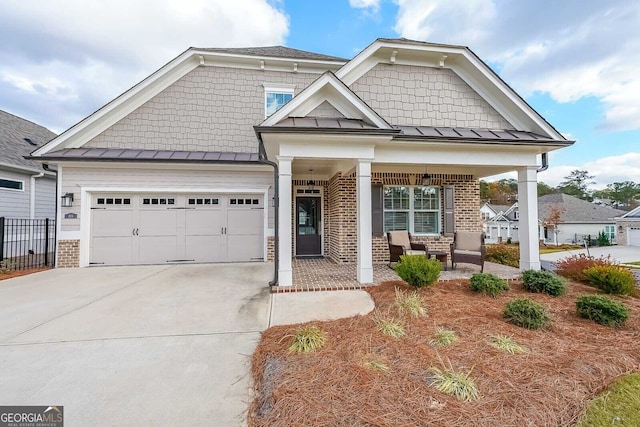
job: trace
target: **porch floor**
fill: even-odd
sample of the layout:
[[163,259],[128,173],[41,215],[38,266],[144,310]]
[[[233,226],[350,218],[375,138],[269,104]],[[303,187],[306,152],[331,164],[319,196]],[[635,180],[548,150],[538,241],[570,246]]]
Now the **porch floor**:
[[[360,289],[371,285],[364,285],[357,282],[356,277],[356,264],[338,264],[327,258],[322,259],[292,259],[293,279],[293,286],[287,287],[273,287],[274,292],[320,291],[329,290],[343,290]],[[476,265],[459,263],[456,270],[441,271],[439,281],[443,281],[459,279],[468,279],[475,273],[480,272],[480,267]],[[519,269],[489,262],[485,262],[484,272],[493,274],[504,279],[517,279],[520,275]],[[387,264],[378,264],[373,266],[374,272],[374,285],[387,281],[401,280]]]

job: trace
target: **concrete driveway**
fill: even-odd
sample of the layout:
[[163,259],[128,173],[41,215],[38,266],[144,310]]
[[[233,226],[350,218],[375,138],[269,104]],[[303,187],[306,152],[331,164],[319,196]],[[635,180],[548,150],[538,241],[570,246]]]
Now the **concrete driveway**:
[[233,426],[244,424],[250,385],[248,370],[251,355],[260,337],[260,332],[269,326],[271,299],[266,283],[272,272],[272,264],[244,264],[240,265],[202,265],[111,267],[53,270],[0,282],[0,405],[64,405],[66,426],[109,425],[207,425]]

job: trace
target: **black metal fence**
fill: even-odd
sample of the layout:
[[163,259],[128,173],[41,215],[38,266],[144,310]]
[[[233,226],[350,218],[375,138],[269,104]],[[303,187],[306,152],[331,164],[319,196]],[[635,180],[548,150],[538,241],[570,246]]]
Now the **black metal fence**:
[[20,219],[0,217],[0,270],[20,270],[44,267],[53,267],[55,263],[55,219]]

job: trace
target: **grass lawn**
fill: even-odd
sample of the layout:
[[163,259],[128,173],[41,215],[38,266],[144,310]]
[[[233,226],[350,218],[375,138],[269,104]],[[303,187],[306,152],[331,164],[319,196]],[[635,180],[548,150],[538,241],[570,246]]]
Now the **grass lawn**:
[[623,427],[635,427],[640,426],[640,373],[634,373],[620,378],[610,387],[598,396],[590,405],[578,424],[579,427],[596,427],[613,425]]
[[[404,282],[391,282],[368,288],[377,308],[368,315],[328,322],[310,322],[325,333],[326,343],[319,351],[303,354],[288,351],[296,331],[296,326],[276,326],[265,331],[252,359],[255,393],[249,414],[249,426],[406,426],[423,425],[446,426],[480,426],[514,425],[521,426],[574,425],[592,399],[621,375],[636,371],[640,365],[640,298],[626,298],[622,300],[632,311],[627,322],[621,329],[611,329],[577,317],[575,303],[577,296],[596,293],[595,289],[576,283],[570,284],[567,294],[558,298],[526,292],[519,283],[512,283],[510,290],[495,298],[470,292],[468,281],[441,282],[418,292],[429,312],[424,317],[401,316],[394,304],[397,288],[408,290]],[[516,298],[529,298],[547,307],[554,323],[546,330],[527,330],[506,322],[502,316],[505,304]],[[459,392],[477,387],[478,397],[467,401],[439,391],[434,385],[446,374],[452,374],[462,384]],[[398,339],[383,335],[375,323],[382,318],[395,318],[404,326],[405,334]],[[515,345],[524,351],[513,351]]]
[[625,264],[637,266],[640,268],[640,261],[635,261],[637,262],[629,262],[625,263]]

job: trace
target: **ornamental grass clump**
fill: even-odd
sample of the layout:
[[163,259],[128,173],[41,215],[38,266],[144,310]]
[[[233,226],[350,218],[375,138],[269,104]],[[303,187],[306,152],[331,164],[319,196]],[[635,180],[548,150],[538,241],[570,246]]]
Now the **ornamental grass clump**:
[[439,347],[447,347],[454,343],[458,338],[457,334],[452,330],[447,329],[442,327],[437,327],[434,337],[428,342],[432,345]]
[[510,290],[506,281],[490,273],[474,273],[470,280],[470,286],[473,291],[485,294],[495,298],[504,291]]
[[407,315],[414,318],[422,317],[427,315],[427,309],[425,308],[423,299],[416,291],[410,292],[406,292],[396,287],[395,290],[395,297],[394,304],[398,311],[399,315]]
[[385,372],[389,370],[389,367],[387,363],[383,360],[377,357],[372,357],[364,361],[364,366],[369,369],[374,371],[378,371]]
[[313,352],[323,347],[326,341],[326,335],[324,331],[315,325],[306,325],[297,329],[293,337],[294,338],[289,348],[289,352],[304,353]]
[[551,320],[547,313],[547,309],[543,306],[529,299],[516,299],[506,304],[503,314],[503,317],[513,324],[522,327],[535,330],[547,327],[551,322]]
[[441,392],[451,395],[461,400],[469,402],[475,400],[479,397],[479,391],[473,380],[470,378],[471,370],[466,373],[456,371],[451,367],[442,369],[435,367],[430,368],[429,370],[432,374],[431,380],[434,387]]
[[616,265],[596,265],[586,269],[583,273],[587,279],[587,283],[596,287],[606,293],[610,294],[634,296],[637,292],[637,287],[636,280],[632,272],[627,268]]
[[400,321],[392,317],[386,318],[378,313],[374,316],[373,320],[376,326],[376,329],[383,334],[397,339],[402,337],[406,334],[406,330]]
[[442,267],[441,262],[436,259],[428,259],[424,256],[418,255],[404,255],[400,257],[400,262],[395,266],[395,270],[399,277],[411,286],[414,287],[424,287],[433,284],[439,277]]
[[586,295],[578,298],[576,302],[577,313],[579,317],[592,320],[599,324],[610,327],[619,327],[629,318],[630,310],[623,304],[615,301],[607,296],[597,295]]
[[490,345],[500,350],[502,350],[512,354],[522,353],[526,351],[524,347],[519,344],[511,337],[503,335],[490,336]]
[[566,284],[562,278],[552,273],[545,271],[527,270],[522,273],[523,286],[530,292],[539,293],[544,293],[556,297],[565,294],[567,289]]

